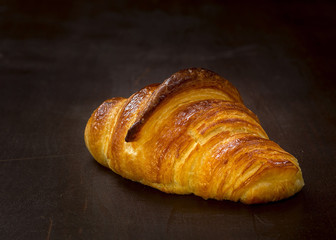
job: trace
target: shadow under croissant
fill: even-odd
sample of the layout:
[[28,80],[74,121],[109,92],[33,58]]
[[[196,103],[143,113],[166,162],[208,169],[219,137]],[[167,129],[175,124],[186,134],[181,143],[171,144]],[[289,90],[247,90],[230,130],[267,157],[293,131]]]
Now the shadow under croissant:
[[[99,169],[104,172],[106,183],[115,186],[109,196],[102,197],[104,205],[108,211],[113,212],[118,215],[124,214],[132,216],[135,213],[141,215],[134,219],[128,220],[135,224],[150,219],[154,217],[158,225],[165,225],[166,233],[171,237],[181,233],[181,231],[196,234],[200,237],[205,237],[209,236],[214,237],[229,238],[233,236],[237,238],[246,238],[251,236],[277,238],[284,235],[293,237],[298,235],[304,220],[305,208],[302,204],[302,200],[304,197],[304,192],[300,192],[294,197],[288,199],[273,203],[254,205],[246,205],[229,201],[206,200],[194,195],[184,195],[168,194],[144,185],[123,178],[107,169],[102,168],[97,164]],[[117,199],[126,200],[123,202],[118,202],[114,195],[124,195]],[[111,205],[106,201],[112,201],[116,201]],[[95,194],[107,194],[97,192]],[[211,235],[220,233],[222,235]],[[222,231],[217,231],[219,227]],[[118,209],[114,208],[118,205]]]
[[226,239],[239,238],[237,239],[258,238],[292,238],[299,235],[305,220],[307,212],[306,205],[302,204],[306,195],[304,190],[290,198],[273,203],[250,205],[229,201],[220,201],[211,199],[205,200],[203,198],[193,195],[186,195],[168,194],[136,182],[123,178],[106,168],[103,168],[93,160],[91,166],[92,173],[97,177],[94,182],[94,189],[95,199],[104,211],[113,215],[107,215],[108,218],[117,219],[118,223],[110,223],[126,229],[129,224],[142,226],[143,222],[155,223],[160,230],[155,230],[159,232],[164,228],[166,233],[169,238],[174,238],[183,232],[202,237],[206,237]]

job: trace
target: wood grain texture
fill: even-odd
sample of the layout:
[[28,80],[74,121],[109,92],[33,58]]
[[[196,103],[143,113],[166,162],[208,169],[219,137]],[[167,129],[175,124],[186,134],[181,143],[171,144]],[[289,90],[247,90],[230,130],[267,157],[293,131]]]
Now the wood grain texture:
[[[1,239],[108,239],[112,237],[120,239],[334,239],[336,232],[335,186],[336,174],[334,165],[336,153],[336,70],[334,62],[335,24],[335,4],[331,1],[243,1],[227,3],[220,1],[142,1],[66,0],[52,1],[12,0],[0,2],[0,235]],[[305,187],[295,197],[272,204],[248,206],[227,201],[204,200],[198,197],[170,195],[124,179],[98,164],[86,149],[83,139],[83,130],[94,109],[111,96],[127,97],[145,86],[162,81],[177,70],[194,66],[211,69],[232,82],[239,90],[246,106],[257,114],[262,126],[272,140],[299,159],[305,180]],[[199,128],[204,133],[212,129]]]

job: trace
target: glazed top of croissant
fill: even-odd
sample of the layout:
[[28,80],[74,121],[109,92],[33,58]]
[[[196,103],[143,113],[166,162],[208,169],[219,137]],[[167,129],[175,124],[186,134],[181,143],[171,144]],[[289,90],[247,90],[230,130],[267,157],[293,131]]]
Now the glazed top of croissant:
[[[229,101],[242,103],[242,100],[236,88],[228,81],[213,72],[206,70],[194,68],[187,69],[177,72],[157,87],[157,89],[153,93],[146,104],[145,108],[137,118],[135,124],[130,128],[126,137],[126,141],[133,141],[142,127],[153,113],[156,110],[168,99],[172,99],[178,94],[183,92],[189,95],[187,100],[191,101],[199,99],[209,98],[211,94],[217,93],[219,99],[224,99]],[[210,97],[216,99],[216,95]]]
[[106,101],[93,113],[86,127],[85,136],[86,145],[96,160],[124,177],[153,187],[165,192],[183,194],[193,193],[204,198],[225,199],[247,203],[259,203],[279,200],[291,196],[300,190],[304,186],[301,170],[296,159],[270,140],[262,128],[256,115],[245,107],[237,90],[229,81],[211,71],[199,68],[192,68],[178,71],[161,84],[150,85],[135,93],[127,99],[123,98],[113,98]]

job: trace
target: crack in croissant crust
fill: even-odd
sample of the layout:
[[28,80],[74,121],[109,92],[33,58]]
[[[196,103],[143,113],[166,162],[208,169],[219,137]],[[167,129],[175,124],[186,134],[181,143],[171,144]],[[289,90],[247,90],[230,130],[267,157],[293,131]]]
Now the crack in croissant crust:
[[236,88],[227,80],[208,70],[197,68],[192,68],[178,71],[161,84],[155,84],[145,87],[128,98],[114,98],[107,100],[95,110],[88,122],[85,131],[85,143],[92,155],[98,162],[124,177],[155,188],[167,193],[186,194],[194,194],[209,199],[240,201],[247,204],[262,203],[280,200],[291,196],[300,191],[304,184],[300,167],[296,158],[282,149],[279,145],[270,140],[260,124],[256,115],[246,108]]

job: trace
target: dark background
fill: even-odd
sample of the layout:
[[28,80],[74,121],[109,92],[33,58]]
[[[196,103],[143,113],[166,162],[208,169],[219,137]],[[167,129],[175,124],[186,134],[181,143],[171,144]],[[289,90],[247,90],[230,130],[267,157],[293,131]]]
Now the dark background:
[[[335,203],[336,96],[335,35],[335,3],[323,1],[239,1],[233,3],[218,1],[65,1],[14,1],[0,1],[0,239],[238,239],[332,239],[336,238]],[[93,110],[106,99],[117,96],[128,97],[134,92],[151,83],[161,82],[175,72],[186,67],[201,67],[213,70],[231,81],[239,90],[247,106],[257,114],[270,138],[299,159],[306,185],[303,190],[292,198],[272,204],[250,206],[226,201],[205,200],[194,196],[169,195],[122,178],[96,163],[86,149],[83,139],[85,125]]]

